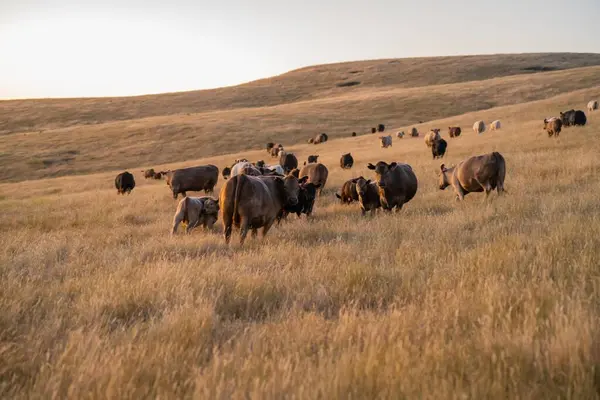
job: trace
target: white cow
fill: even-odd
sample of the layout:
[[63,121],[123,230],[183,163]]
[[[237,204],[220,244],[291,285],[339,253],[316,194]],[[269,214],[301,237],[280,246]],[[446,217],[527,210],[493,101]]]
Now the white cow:
[[495,131],[501,129],[501,124],[499,120],[494,120],[490,125],[490,127],[491,131]]
[[592,100],[587,104],[587,108],[589,112],[591,112],[599,109],[599,105],[598,101],[594,100]]

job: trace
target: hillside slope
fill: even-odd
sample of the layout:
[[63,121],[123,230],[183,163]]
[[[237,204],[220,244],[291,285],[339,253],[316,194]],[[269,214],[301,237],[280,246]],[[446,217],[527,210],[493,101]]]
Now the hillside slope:
[[[389,87],[404,88],[456,83],[514,75],[600,65],[600,54],[560,53],[543,53],[539,54],[513,54],[375,60],[322,65],[304,68],[273,77],[237,86],[209,90],[131,97],[109,98],[0,101],[0,134],[73,126],[143,118],[155,116],[194,113],[241,108],[271,106]],[[353,86],[339,86],[350,82],[360,83]]]
[[[460,83],[411,88],[389,86],[370,90],[365,89],[347,94],[268,107],[248,108],[171,116],[162,116],[92,125],[81,125],[53,130],[17,133],[0,136],[0,180],[11,181],[130,168],[142,165],[163,164],[262,148],[268,140],[281,142],[287,147],[305,141],[319,131],[328,132],[334,144],[336,138],[347,137],[353,131],[363,134],[380,121],[389,127],[406,126],[426,121],[459,115],[469,112],[542,99],[587,88],[595,88],[600,82],[600,67],[588,67],[527,75],[519,75]],[[588,98],[582,95],[576,102],[564,106],[584,108]],[[468,121],[463,127],[468,129],[473,121]],[[564,108],[553,110],[554,115]]]

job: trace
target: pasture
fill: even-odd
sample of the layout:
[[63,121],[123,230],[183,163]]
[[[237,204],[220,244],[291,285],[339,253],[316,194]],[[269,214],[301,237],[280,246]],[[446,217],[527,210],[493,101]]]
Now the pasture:
[[[542,119],[573,107],[583,109],[589,99],[600,98],[600,86],[590,87],[529,102],[503,106],[423,123],[421,129],[438,127],[449,148],[443,160],[434,160],[422,137],[393,139],[393,147],[382,149],[376,135],[338,138],[316,146],[300,141],[282,142],[303,161],[313,153],[329,168],[329,180],[310,220],[291,215],[263,239],[249,237],[242,248],[235,230],[230,247],[224,243],[220,220],[212,232],[197,229],[189,235],[168,236],[177,204],[164,181],[144,180],[140,170],[149,165],[158,169],[213,163],[221,169],[237,158],[271,161],[262,147],[172,164],[141,165],[129,169],[136,177],[136,187],[130,196],[116,196],[112,159],[92,168],[106,172],[0,184],[0,397],[5,398],[407,398],[599,398],[600,381],[600,157],[600,112],[589,115],[586,127],[565,128],[558,139],[548,137],[542,129]],[[366,165],[380,160],[406,162],[412,166],[420,183],[416,197],[398,213],[361,217],[357,204],[342,206],[334,196],[346,179],[359,176],[374,178]],[[495,191],[485,203],[482,194],[471,194],[460,204],[451,189],[438,190],[439,164],[454,165],[468,156],[499,151],[507,160],[506,194],[499,198]],[[476,119],[502,120],[502,130],[475,135],[470,128]],[[355,167],[347,171],[338,166],[341,153],[352,152]],[[464,134],[450,140],[446,127],[460,124]],[[385,124],[390,134],[413,126]],[[215,196],[224,183],[220,177]]]

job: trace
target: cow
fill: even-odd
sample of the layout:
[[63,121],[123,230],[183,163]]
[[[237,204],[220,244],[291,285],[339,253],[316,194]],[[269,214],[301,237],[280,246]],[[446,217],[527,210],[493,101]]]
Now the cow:
[[171,234],[172,235],[176,234],[178,227],[182,222],[186,224],[186,233],[190,233],[191,230],[198,226],[202,226],[205,228],[212,229],[218,217],[219,204],[217,199],[210,197],[184,197],[179,203],[174,216]]
[[385,148],[393,146],[392,145],[392,136],[390,135],[386,136],[379,136],[380,144],[381,148]]
[[560,118],[554,117],[550,117],[552,118],[544,119],[544,130],[546,130],[548,134],[548,137],[558,137],[562,129],[562,121]]
[[266,165],[264,160],[259,160],[253,165],[258,168],[262,168]]
[[309,143],[318,144],[326,142],[328,139],[328,135],[325,133],[320,133],[314,138],[312,142],[309,141]]
[[294,205],[298,203],[298,195],[300,188],[298,179],[289,175],[285,177],[256,177],[241,174],[232,178],[222,187],[219,198],[219,204],[222,214],[225,242],[229,244],[234,225],[240,228],[240,245],[244,244],[248,230],[252,230],[252,235],[256,237],[258,228],[262,228],[263,239],[286,205]]
[[461,135],[461,128],[459,127],[448,127],[448,131],[450,138],[460,137],[459,136]]
[[440,132],[439,134],[440,129],[434,129],[432,130],[426,134],[424,139],[427,147],[432,147],[434,141],[437,140],[441,139]]
[[475,122],[473,126],[473,129],[476,134],[481,134],[485,132],[486,128],[485,122],[481,120],[476,122]]
[[358,136],[357,135],[357,133],[356,132],[352,132],[351,136],[354,137]]
[[383,124],[378,124],[377,131],[380,132],[384,132],[385,128],[385,125]]
[[419,135],[419,133],[416,127],[412,127],[411,130],[411,137],[418,137]]
[[302,214],[306,214],[308,218],[311,216],[314,206],[317,190],[320,186],[320,184],[315,184],[311,182],[307,182],[308,177],[306,176],[299,180],[300,189],[298,193],[298,203],[294,205],[289,204],[285,205],[278,219],[278,223],[282,218],[286,218],[288,214],[295,213],[299,218]]
[[308,163],[316,163],[318,159],[319,156],[317,155],[309,155],[307,159],[308,160],[304,162],[304,166],[305,165]]
[[343,169],[348,169],[352,168],[353,164],[354,161],[352,156],[351,153],[345,153],[347,154],[343,154],[340,159],[340,167]]
[[592,112],[593,111],[598,110],[599,106],[599,105],[598,101],[594,100],[593,100],[589,102],[588,101],[587,108],[588,112]]
[[400,131],[396,133],[396,137],[401,139],[402,138],[405,136],[405,132],[404,131]]
[[126,194],[124,193],[130,194],[135,187],[135,180],[133,174],[126,171],[117,175],[115,179],[115,186],[117,190],[117,194]]
[[432,148],[432,153],[433,159],[439,158],[443,158],[445,154],[447,147],[447,142],[443,139],[439,139],[434,141],[431,150]]
[[171,189],[173,194],[173,198],[176,199],[180,193],[186,198],[186,191],[199,191],[203,190],[207,194],[211,194],[218,180],[219,170],[215,165],[208,165],[185,168],[168,171],[166,177],[167,184]]
[[381,207],[381,203],[378,185],[370,180],[366,180],[362,178],[358,178],[355,184],[362,215],[364,216],[367,211],[371,211],[371,215],[373,216],[377,209]]
[[275,144],[271,150],[270,149],[270,154],[272,158],[276,158],[279,157],[279,153],[284,150],[283,145],[279,144]]
[[576,126],[582,126],[586,124],[587,120],[585,113],[583,111],[579,110],[576,111],[572,109],[563,113],[562,111],[560,114],[560,119],[561,117],[563,127]]
[[356,183],[358,179],[364,179],[361,175],[360,177],[351,179],[345,182],[342,186],[340,195],[337,193],[335,194],[338,199],[340,199],[342,204],[348,204],[359,200],[358,195],[356,188]]
[[233,177],[242,174],[250,175],[254,176],[258,176],[262,175],[262,171],[249,162],[247,161],[242,161],[237,163],[231,168],[231,172],[230,176]]
[[266,145],[266,149],[267,153],[270,153],[272,148],[275,146],[275,143],[272,142],[268,142]]
[[500,130],[501,128],[501,122],[499,120],[495,120],[488,126],[490,126],[490,130],[493,131]]
[[504,191],[504,183],[506,171],[505,161],[502,155],[496,152],[471,157],[461,162],[456,167],[446,168],[443,163],[440,168],[439,185],[440,190],[444,190],[448,186],[452,185],[455,191],[458,200],[463,200],[466,194],[474,192],[481,192],[485,191],[486,195],[484,201],[487,199],[491,191],[496,189],[499,195]]
[[222,171],[222,176],[224,180],[227,180],[230,176],[232,171],[230,167],[224,167]]
[[281,152],[280,155],[279,163],[283,168],[285,174],[289,173],[292,170],[298,167],[298,161],[296,157],[293,153]]
[[155,170],[152,168],[144,170],[140,171],[142,172],[145,179],[154,178],[156,174]]
[[383,161],[379,161],[376,165],[369,163],[368,168],[375,171],[378,185],[381,205],[386,211],[390,211],[395,208],[397,212],[402,209],[403,205],[413,199],[417,191],[418,183],[417,178],[410,165],[402,163],[393,162],[389,164]]
[[371,128],[371,133],[373,134],[377,132],[377,129],[374,127]]
[[308,178],[308,182],[311,182],[316,185],[320,185],[318,191],[319,197],[327,181],[328,175],[328,170],[326,166],[321,163],[312,163],[308,164],[301,169],[298,175],[302,177],[307,176]]

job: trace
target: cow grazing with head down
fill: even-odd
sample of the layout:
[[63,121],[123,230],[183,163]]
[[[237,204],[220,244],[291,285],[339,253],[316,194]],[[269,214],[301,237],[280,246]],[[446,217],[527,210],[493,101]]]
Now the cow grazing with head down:
[[379,190],[378,185],[370,180],[366,180],[362,177],[357,179],[355,185],[361,210],[363,217],[367,211],[371,211],[371,215],[374,215],[377,209],[381,207],[381,203]]
[[392,136],[390,135],[386,136],[379,136],[380,144],[381,148],[385,148],[393,146],[392,145]]
[[224,235],[226,243],[230,242],[233,226],[240,227],[240,245],[244,243],[248,230],[252,230],[253,237],[257,235],[257,229],[262,228],[263,239],[286,205],[294,205],[298,203],[298,195],[300,188],[298,181],[295,177],[289,175],[285,177],[270,177],[264,176],[256,177],[241,174],[228,180],[221,190],[219,201],[224,228]]
[[396,137],[401,139],[401,137],[402,139],[405,135],[404,131],[399,131],[398,133],[397,131]]
[[583,126],[587,123],[587,118],[584,112],[580,110],[576,110],[572,109],[563,113],[562,111],[560,114],[560,119],[561,117],[563,127],[576,126]]
[[364,179],[361,175],[360,177],[351,179],[345,182],[342,187],[340,195],[337,193],[335,194],[338,199],[340,199],[342,204],[348,204],[359,200],[358,195],[356,188],[356,183],[358,179]]
[[490,126],[490,130],[493,131],[500,130],[501,128],[501,122],[499,120],[495,120],[491,122],[489,126]]
[[204,190],[206,194],[211,194],[218,180],[219,171],[218,167],[209,164],[209,165],[185,168],[168,171],[166,175],[166,183],[172,190],[174,199],[177,199],[179,193],[186,197],[186,191],[199,191]]
[[412,127],[411,130],[411,137],[418,137],[419,135],[419,133],[416,127]]
[[353,164],[354,161],[352,156],[351,153],[345,153],[347,154],[343,154],[340,159],[340,167],[343,169],[348,169],[352,168]]
[[589,102],[588,101],[587,108],[588,112],[592,112],[593,111],[598,110],[599,106],[599,104],[597,100],[593,100]]
[[307,159],[308,160],[304,162],[304,166],[305,165],[308,163],[316,163],[318,159],[319,156],[317,155],[309,155]]
[[448,131],[450,138],[452,138],[459,137],[461,134],[461,128],[459,127],[450,127],[449,126]]
[[415,174],[410,165],[402,163],[393,162],[389,164],[380,160],[376,165],[369,163],[368,168],[375,171],[378,185],[381,205],[385,210],[390,211],[395,208],[397,212],[408,202],[414,197],[417,191],[418,182]]
[[486,192],[485,201],[492,190],[496,189],[499,195],[504,191],[504,183],[506,171],[505,161],[502,155],[497,152],[487,154],[471,157],[461,162],[457,166],[450,168],[446,168],[442,163],[439,181],[439,187],[442,191],[448,186],[452,185],[459,200],[463,200],[466,194],[476,192]]
[[447,147],[447,142],[443,139],[439,139],[434,141],[432,145],[432,153],[433,159],[439,158],[443,158],[445,154]]
[[115,187],[117,190],[117,194],[126,194],[124,193],[130,194],[135,187],[135,180],[133,174],[126,171],[117,175],[115,179]]
[[548,133],[548,137],[558,137],[562,129],[562,120],[556,117],[552,117],[550,118],[544,119],[544,129]]
[[327,181],[328,175],[328,170],[326,166],[321,163],[311,163],[313,164],[308,164],[301,169],[298,175],[302,177],[307,176],[308,178],[308,182],[315,184],[318,188],[319,197]]
[[218,200],[211,197],[184,197],[179,203],[173,219],[173,224],[171,232],[172,235],[176,234],[178,227],[182,222],[186,224],[186,233],[188,233],[197,226],[201,226],[205,228],[212,229],[218,217],[218,213],[219,207]]
[[424,139],[427,146],[428,147],[432,147],[433,144],[435,140],[437,140],[441,139],[440,130],[441,129],[432,129],[431,131],[426,134]]
[[153,168],[149,168],[151,169],[142,170],[143,175],[145,179],[154,178],[156,174],[155,170]]
[[486,128],[484,121],[480,120],[481,121],[476,121],[473,126],[473,129],[476,134],[481,134],[485,132]]

